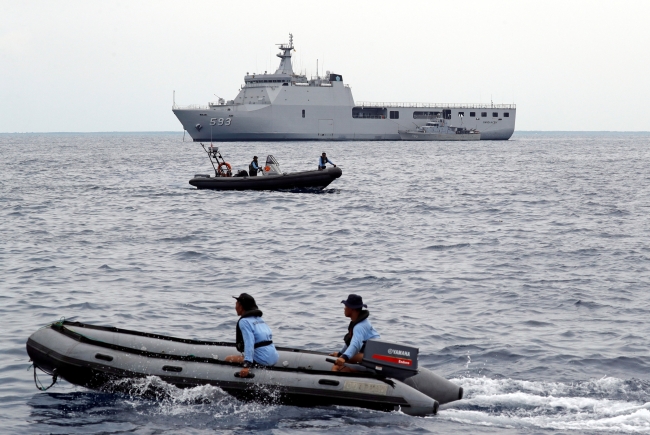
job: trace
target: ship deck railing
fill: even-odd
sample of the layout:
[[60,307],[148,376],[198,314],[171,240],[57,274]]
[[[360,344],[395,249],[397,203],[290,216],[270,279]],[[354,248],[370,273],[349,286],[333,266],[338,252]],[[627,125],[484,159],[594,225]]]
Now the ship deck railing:
[[390,107],[403,108],[442,108],[465,109],[509,109],[516,110],[516,104],[492,104],[448,103],[427,103],[405,102],[372,102],[362,101],[360,102],[355,102],[355,107],[377,107],[386,108]]
[[[404,102],[355,102],[355,107],[367,107],[390,108],[421,108],[464,109],[509,109],[516,110],[516,104],[474,104],[452,103],[426,103]],[[239,105],[237,104],[229,104],[223,105],[219,104],[203,105],[196,104],[184,106],[173,105],[173,110],[208,110],[212,107]]]
[[194,105],[189,105],[183,106],[173,105],[172,108],[174,110],[209,110],[210,106],[209,105],[205,105],[193,104]]

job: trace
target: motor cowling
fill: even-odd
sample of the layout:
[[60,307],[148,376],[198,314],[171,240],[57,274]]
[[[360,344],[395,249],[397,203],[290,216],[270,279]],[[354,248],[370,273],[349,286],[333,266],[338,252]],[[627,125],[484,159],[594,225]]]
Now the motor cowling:
[[365,345],[364,356],[361,365],[375,371],[380,374],[402,380],[412,376],[418,373],[418,357],[419,349],[411,346],[375,340],[368,340]]

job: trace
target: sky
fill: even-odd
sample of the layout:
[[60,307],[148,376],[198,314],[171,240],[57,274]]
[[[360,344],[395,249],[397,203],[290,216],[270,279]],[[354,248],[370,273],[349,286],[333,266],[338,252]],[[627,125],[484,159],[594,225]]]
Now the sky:
[[647,110],[650,99],[650,0],[632,1],[527,0],[327,1],[121,1],[60,1],[0,0],[0,132],[183,131],[171,110],[174,90],[177,105],[206,104],[219,98],[234,99],[246,72],[276,71],[279,61],[275,44],[287,42],[289,32],[294,34],[294,70],[315,76],[317,59],[321,75],[326,70],[342,74],[356,101],[446,103],[516,103],[517,111],[516,130],[567,131],[650,131],[650,117]]

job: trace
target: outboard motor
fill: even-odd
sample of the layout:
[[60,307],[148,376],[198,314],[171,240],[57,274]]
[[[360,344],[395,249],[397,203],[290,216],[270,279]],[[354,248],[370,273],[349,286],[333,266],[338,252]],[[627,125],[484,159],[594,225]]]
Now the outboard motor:
[[266,161],[266,163],[263,169],[263,175],[282,175],[282,172],[279,165],[278,161],[272,155],[268,155]]
[[365,345],[364,356],[361,365],[375,371],[379,374],[394,378],[399,380],[403,380],[418,373],[418,357],[419,349],[409,346],[381,341],[375,340],[368,340]]

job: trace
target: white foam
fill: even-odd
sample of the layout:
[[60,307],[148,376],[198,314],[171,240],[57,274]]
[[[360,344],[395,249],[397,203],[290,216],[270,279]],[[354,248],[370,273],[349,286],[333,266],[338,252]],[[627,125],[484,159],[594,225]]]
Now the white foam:
[[[210,413],[216,418],[229,417],[245,413],[246,418],[259,418],[272,412],[277,407],[250,402],[241,402],[216,386],[204,385],[191,388],[183,389],[167,383],[156,376],[149,376],[141,379],[123,379],[114,381],[113,385],[121,390],[126,390],[130,398],[127,402],[138,412],[149,414],[174,415],[174,416],[195,413]],[[153,393],[156,397],[155,402],[141,397],[149,397]],[[265,396],[272,397],[271,392]]]
[[[452,380],[464,388],[466,399],[443,406],[439,418],[467,424],[508,428],[571,430],[593,432],[650,433],[650,401],[620,399],[626,396],[628,385],[626,381],[614,378],[606,378],[573,384],[513,380],[509,379],[463,378]],[[634,397],[650,397],[650,391],[635,391]]]

